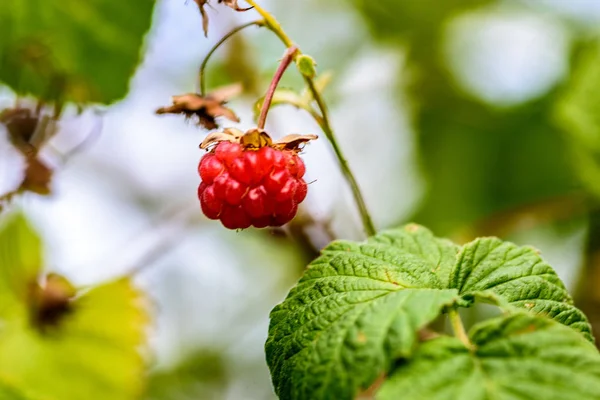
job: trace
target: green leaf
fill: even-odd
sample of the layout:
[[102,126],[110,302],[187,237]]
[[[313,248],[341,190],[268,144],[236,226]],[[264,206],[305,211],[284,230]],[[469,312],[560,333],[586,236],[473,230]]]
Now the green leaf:
[[283,399],[353,399],[359,390],[369,387],[381,373],[389,369],[394,359],[409,356],[416,345],[418,332],[440,315],[444,307],[457,299],[456,289],[446,289],[436,272],[442,257],[428,254],[428,250],[419,252],[418,247],[440,249],[440,244],[431,236],[433,243],[427,243],[428,234],[420,227],[409,225],[404,230],[389,231],[362,244],[344,241],[334,242],[324,249],[321,256],[311,263],[297,286],[291,290],[286,300],[272,310],[266,354],[276,393]]
[[430,230],[415,224],[409,224],[403,228],[385,231],[367,240],[372,243],[383,243],[402,249],[403,251],[425,259],[435,267],[435,273],[440,278],[441,287],[445,288],[449,287],[449,276],[456,263],[456,258],[460,247],[449,240],[445,239],[436,238]]
[[0,376],[7,379],[19,388],[28,388],[45,400],[68,400],[95,399],[128,400],[138,398],[142,390],[144,363],[139,351],[145,339],[144,331],[147,319],[140,294],[127,278],[101,285],[81,294],[70,303],[69,311],[60,316],[56,325],[42,330],[32,322],[32,316],[28,315],[19,320],[4,324],[0,330]]
[[573,301],[563,284],[555,272],[540,256],[537,250],[530,247],[521,247],[509,242],[504,242],[496,238],[481,238],[465,245],[460,253],[455,267],[450,275],[450,287],[458,289],[467,306],[475,297],[484,298],[495,303],[507,311],[526,310],[535,314],[545,315],[582,333],[587,339],[592,340],[591,328],[584,314],[573,305]]
[[3,224],[0,228],[0,319],[9,318],[14,315],[24,312],[30,285],[36,281],[42,266],[42,255],[41,240],[21,213],[16,213],[5,219]]
[[19,93],[32,95],[48,100],[109,103],[123,97],[127,91],[129,79],[139,61],[144,34],[149,29],[154,0],[140,0],[122,1],[114,0],[98,1],[65,0],[60,2],[39,0],[12,0],[0,2],[0,79]]
[[44,400],[37,397],[33,397],[29,395],[22,392],[11,385],[7,382],[0,376],[0,399],[5,400]]
[[516,314],[491,320],[474,327],[470,335],[475,350],[471,353],[458,339],[446,337],[438,338],[422,344],[412,359],[397,368],[381,388],[377,396],[378,400],[398,399],[409,400],[417,399],[438,400],[455,399],[486,400],[490,399],[521,400],[541,399],[548,400],[586,400],[600,398],[600,356],[594,346],[573,331],[551,320],[526,314]]

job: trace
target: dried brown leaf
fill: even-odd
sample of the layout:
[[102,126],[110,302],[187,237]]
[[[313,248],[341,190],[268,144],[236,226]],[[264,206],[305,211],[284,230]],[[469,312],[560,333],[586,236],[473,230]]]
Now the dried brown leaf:
[[238,0],[218,0],[218,3],[222,3],[227,6],[235,10],[235,11],[242,12],[247,11],[253,8],[254,7],[249,7],[243,8],[238,6]]
[[210,130],[218,128],[218,124],[216,122],[216,118],[223,117],[235,122],[239,122],[237,115],[230,109],[224,106],[225,102],[229,96],[240,92],[236,86],[222,88],[203,97],[199,94],[191,93],[172,97],[173,105],[160,108],[155,112],[158,114],[183,114],[188,118],[195,116],[198,118],[198,124]]
[[205,9],[203,8],[208,4],[208,0],[194,0],[194,2],[198,5],[200,13],[201,13],[203,25],[203,29],[205,36],[206,38],[208,34],[209,20],[208,15]]
[[302,135],[300,134],[289,134],[272,144],[274,148],[289,150],[298,150],[305,144],[312,140],[318,139],[318,136],[313,134]]
[[215,132],[208,135],[200,145],[200,149],[208,149],[212,145],[224,141],[228,141],[238,143],[240,142],[240,138],[245,134],[243,132],[237,129],[233,128],[227,128],[220,132]]
[[253,148],[257,149],[263,147],[272,145],[272,140],[270,136],[263,130],[256,129],[252,129],[248,131],[241,137],[240,142],[244,148]]
[[50,194],[50,185],[52,177],[52,170],[41,161],[34,157],[28,157],[27,162],[27,167],[24,180],[20,186],[19,191],[28,191],[39,194],[44,195]]
[[209,98],[222,103],[227,101],[238,96],[242,93],[243,89],[243,84],[239,83],[232,84],[220,87],[210,92],[207,96]]

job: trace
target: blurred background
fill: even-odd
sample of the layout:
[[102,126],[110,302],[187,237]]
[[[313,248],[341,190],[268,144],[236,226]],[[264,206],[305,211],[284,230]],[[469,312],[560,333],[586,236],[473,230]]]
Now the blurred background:
[[[557,271],[591,321],[597,335],[600,331],[600,64],[600,2],[593,0],[328,0],[262,0],[302,50],[317,59],[319,73],[332,72],[332,81],[325,92],[337,134],[379,230],[411,222],[423,224],[436,234],[462,243],[488,234],[535,247]],[[254,12],[236,13],[222,6],[206,7],[211,20],[208,39],[204,39],[198,5],[182,0],[158,0],[154,6],[151,26],[140,50],[141,62],[132,76],[125,97],[109,105],[89,104],[80,110],[67,101],[54,137],[42,148],[40,156],[53,172],[48,194],[26,193],[13,199],[10,206],[22,208],[43,236],[47,270],[62,274],[78,286],[92,285],[136,271],[135,279],[152,303],[148,381],[144,400],[229,399],[274,399],[263,351],[269,313],[300,277],[304,267],[331,239],[364,239],[357,208],[324,136],[304,149],[310,193],[294,223],[282,230],[229,231],[202,216],[197,198],[199,147],[206,132],[181,116],[156,116],[153,111],[170,103],[170,96],[196,90],[199,63],[213,44],[236,25],[258,18]],[[253,102],[264,93],[284,48],[267,30],[250,27],[217,52],[209,65],[208,88],[239,81],[245,85],[244,95],[229,104],[242,118],[239,128],[253,125]],[[0,195],[18,189],[24,179],[25,159],[7,140],[7,130],[0,124]],[[271,113],[266,129],[276,138],[291,133],[320,133],[317,125],[302,111],[283,105]],[[64,14],[82,15],[82,21],[117,48],[120,38],[100,21],[75,7]],[[114,8],[116,21],[130,27],[151,14]],[[15,84],[0,88],[0,110],[16,106]],[[302,90],[302,79],[292,68],[284,78],[282,86]],[[0,81],[8,81],[9,66],[0,63]],[[34,100],[20,96],[23,105]]]

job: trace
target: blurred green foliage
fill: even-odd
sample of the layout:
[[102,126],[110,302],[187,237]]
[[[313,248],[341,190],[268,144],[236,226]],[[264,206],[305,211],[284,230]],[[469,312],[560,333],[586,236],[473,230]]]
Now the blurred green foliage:
[[145,400],[180,400],[213,399],[223,398],[229,379],[225,360],[223,358],[223,354],[215,350],[205,350],[191,351],[186,357],[170,369],[158,370],[152,373],[149,378]]
[[555,91],[541,98],[512,108],[500,109],[468,94],[455,81],[443,56],[444,30],[451,18],[474,7],[494,3],[487,0],[457,1],[444,2],[438,7],[439,2],[427,1],[422,2],[385,0],[376,2],[356,1],[375,37],[389,44],[396,45],[408,52],[407,69],[414,70],[415,78],[409,83],[408,92],[416,110],[414,120],[419,155],[428,186],[426,196],[412,219],[429,227],[439,234],[448,234],[470,226],[495,213],[522,205],[572,193],[579,188],[573,172],[572,159],[561,131],[553,122],[552,113],[556,98]]
[[574,64],[575,70],[557,106],[556,112],[559,123],[563,126],[574,163],[578,175],[591,194],[600,200],[600,103],[599,99],[600,93],[600,46],[596,41],[588,44],[576,55]]
[[97,0],[78,1],[11,0],[0,2],[0,80],[14,89],[17,93],[34,96],[49,101],[86,103],[91,102],[110,103],[123,97],[127,92],[129,80],[141,57],[144,34],[150,26],[154,0],[113,1]]

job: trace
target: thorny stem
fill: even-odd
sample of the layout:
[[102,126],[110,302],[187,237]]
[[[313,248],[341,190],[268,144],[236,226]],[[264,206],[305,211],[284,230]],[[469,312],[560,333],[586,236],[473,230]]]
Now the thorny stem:
[[[304,76],[307,85],[315,101],[321,112],[321,118],[315,118],[331,144],[338,160],[343,174],[348,183],[351,187],[356,203],[360,213],[365,233],[369,236],[375,235],[376,230],[359,186],[343,154],[329,120],[328,111],[325,102],[316,87],[313,78]],[[267,11],[258,5],[255,0],[245,0],[251,6],[264,18],[264,22],[267,28],[274,32],[287,48],[294,48],[293,42],[281,27],[275,18]],[[302,54],[300,50],[296,48],[295,58]]]
[[449,316],[455,336],[470,350],[473,350],[473,345],[470,341],[462,322],[460,315],[456,309],[451,309],[449,312]]
[[257,126],[261,131],[265,126],[266,120],[274,95],[278,85],[285,72],[294,59],[295,55],[298,50],[296,46],[290,46],[286,51],[274,76],[272,80],[268,90],[265,96],[258,121]]
[[201,65],[199,72],[199,78],[200,94],[205,97],[206,93],[206,84],[205,73],[207,64],[209,60],[217,49],[222,45],[230,38],[239,32],[250,26],[259,26],[257,27],[265,26],[265,20],[262,19],[249,22],[235,28],[227,34],[213,46],[204,59]]

